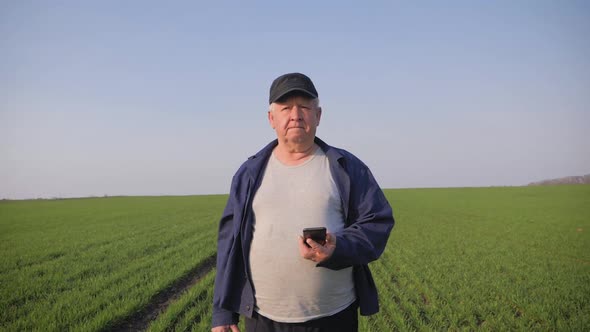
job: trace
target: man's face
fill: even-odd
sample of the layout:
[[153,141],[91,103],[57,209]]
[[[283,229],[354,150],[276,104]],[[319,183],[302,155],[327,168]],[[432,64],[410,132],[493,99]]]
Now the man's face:
[[317,101],[299,95],[295,95],[283,101],[279,101],[272,104],[272,109],[268,114],[269,121],[272,128],[276,131],[277,137],[281,142],[297,144],[312,141],[315,137],[316,129],[320,122],[321,114],[321,108],[317,106]]

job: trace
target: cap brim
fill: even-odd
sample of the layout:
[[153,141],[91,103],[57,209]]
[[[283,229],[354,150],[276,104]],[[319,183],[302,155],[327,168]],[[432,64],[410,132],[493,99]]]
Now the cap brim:
[[296,91],[304,93],[313,98],[317,98],[318,96],[311,92],[307,90],[300,88],[292,88],[285,91],[280,95],[274,98],[273,99],[270,103],[273,103],[279,100],[289,94]]

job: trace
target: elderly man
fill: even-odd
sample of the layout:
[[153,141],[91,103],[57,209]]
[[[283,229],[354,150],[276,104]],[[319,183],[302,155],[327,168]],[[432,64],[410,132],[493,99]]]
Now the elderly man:
[[[237,325],[240,314],[245,317],[246,331],[358,331],[358,308],[363,316],[378,312],[377,291],[367,264],[381,256],[394,223],[391,207],[366,165],[347,151],[330,146],[315,136],[322,114],[316,88],[309,77],[299,73],[281,75],[273,81],[270,90],[268,119],[277,136],[275,140],[245,162],[233,177],[229,199],[220,221],[218,237],[217,272],[215,283],[213,307],[213,331],[239,331]],[[301,236],[303,228],[324,226],[328,230],[324,244]]]

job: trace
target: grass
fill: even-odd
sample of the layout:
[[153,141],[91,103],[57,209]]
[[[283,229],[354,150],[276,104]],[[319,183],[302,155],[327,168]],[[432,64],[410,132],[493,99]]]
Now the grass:
[[[381,313],[360,319],[360,331],[421,330],[589,330],[590,325],[590,186],[575,186],[486,188],[405,189],[385,191],[394,208],[396,224],[387,248],[380,260],[370,264],[380,295]],[[226,196],[198,196],[194,197],[130,197],[41,201],[11,201],[0,204],[0,330],[103,330],[140,309],[156,294],[206,258],[214,254],[217,224]],[[168,307],[149,327],[149,331],[206,331],[210,329],[212,294],[215,269]]]
[[55,331],[69,329],[92,331],[108,328],[111,324],[143,307],[153,295],[164,289],[200,262],[215,254],[214,240],[218,214],[225,202],[225,197],[219,196],[202,197],[118,197],[112,198],[1,202],[0,207],[0,286],[0,328],[8,330],[25,330],[38,329]]
[[155,320],[148,328],[148,332],[156,332],[172,330],[179,331],[185,331],[189,330],[196,331],[206,331],[210,329],[211,325],[211,308],[215,275],[216,270],[213,270],[208,274],[196,285],[187,292],[177,301],[168,307],[166,311]]
[[562,186],[556,187],[478,188],[401,190],[386,192],[396,208],[397,224],[385,253],[380,260],[371,264],[381,293],[382,313],[363,322],[365,331],[377,331],[387,329],[416,330],[489,330],[554,330],[558,329],[583,330],[590,326],[590,186]]

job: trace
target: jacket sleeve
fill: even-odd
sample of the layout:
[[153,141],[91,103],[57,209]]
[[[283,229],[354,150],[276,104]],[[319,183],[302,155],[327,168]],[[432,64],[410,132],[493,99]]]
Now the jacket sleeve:
[[229,291],[223,287],[225,282],[224,278],[230,277],[225,272],[226,268],[230,260],[230,253],[235,239],[233,230],[234,224],[234,208],[237,203],[236,197],[237,193],[237,176],[233,176],[230,194],[221,218],[219,224],[217,248],[215,285],[214,290],[213,302],[212,325],[214,327],[224,325],[238,324],[239,315],[221,307],[221,303],[222,293]]
[[335,270],[341,269],[356,265],[364,265],[377,259],[383,252],[394,224],[394,219],[392,209],[383,192],[380,188],[367,166],[359,160],[349,165],[348,173],[351,180],[348,217],[347,226],[341,231],[334,233],[336,237],[336,247],[331,257],[327,260],[317,265]]

